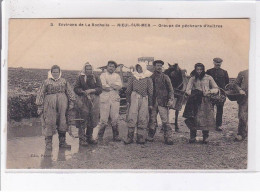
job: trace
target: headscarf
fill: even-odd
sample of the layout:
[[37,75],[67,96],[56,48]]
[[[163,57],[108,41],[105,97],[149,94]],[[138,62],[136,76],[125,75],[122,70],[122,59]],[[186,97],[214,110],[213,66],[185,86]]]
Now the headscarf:
[[95,81],[96,83],[95,77],[93,71],[93,66],[88,62],[86,62],[83,67],[82,72],[81,70],[80,75],[84,76],[84,80],[86,81],[87,80],[87,76],[85,72],[86,65],[87,66],[91,66],[92,68],[92,74],[88,75],[89,77],[93,77],[93,78]]
[[[147,64],[145,62],[141,62],[141,63],[135,65],[135,69],[134,67],[135,71],[133,72],[133,76],[138,80],[143,79],[147,77],[150,77],[152,74],[152,72],[148,71],[147,68]],[[143,72],[142,73],[138,73],[137,70],[137,66],[140,66],[141,67]]]
[[[62,73],[60,67],[58,65],[54,65],[50,68],[52,69],[48,71],[48,79],[53,79],[55,81],[59,80],[61,77]],[[53,69],[59,69],[59,71],[60,73],[58,78],[56,80],[53,76],[52,73]]]
[[[196,63],[194,69],[191,73],[190,75],[193,76],[195,76],[195,78],[201,80],[205,75],[205,66],[201,63]],[[202,67],[202,71],[201,74],[199,74],[196,72],[196,68],[198,67]]]

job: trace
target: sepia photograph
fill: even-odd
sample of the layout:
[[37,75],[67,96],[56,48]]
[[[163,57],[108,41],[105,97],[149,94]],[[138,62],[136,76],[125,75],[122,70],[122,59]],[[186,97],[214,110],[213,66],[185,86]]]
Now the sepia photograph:
[[101,170],[112,169],[135,170],[246,170],[248,166],[248,117],[250,18],[205,19],[169,19],[165,18],[155,19],[114,19],[110,18],[98,19],[89,18],[79,19],[13,19],[9,20],[8,45],[8,80],[6,169],[88,169]]

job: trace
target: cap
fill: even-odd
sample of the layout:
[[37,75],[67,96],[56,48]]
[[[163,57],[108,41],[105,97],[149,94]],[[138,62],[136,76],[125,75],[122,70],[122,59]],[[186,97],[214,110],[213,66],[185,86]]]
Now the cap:
[[212,60],[216,63],[220,63],[224,61],[220,58],[215,58]]
[[156,60],[153,62],[153,66],[157,65],[156,64],[156,63],[160,63],[160,64],[164,65],[164,62],[161,60]]

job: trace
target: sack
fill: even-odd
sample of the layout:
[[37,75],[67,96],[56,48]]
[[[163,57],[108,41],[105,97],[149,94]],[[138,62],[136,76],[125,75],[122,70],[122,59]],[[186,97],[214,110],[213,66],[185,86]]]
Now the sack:
[[212,104],[218,104],[216,105],[220,104],[223,104],[226,100],[226,95],[224,90],[220,88],[219,87],[219,92],[216,94],[210,94],[209,97]]

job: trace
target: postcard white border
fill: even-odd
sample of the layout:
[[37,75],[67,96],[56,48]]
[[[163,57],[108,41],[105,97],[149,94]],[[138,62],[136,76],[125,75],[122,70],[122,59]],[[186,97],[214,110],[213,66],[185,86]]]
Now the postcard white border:
[[[256,30],[256,3],[253,1],[221,1],[217,2],[199,1],[194,2],[190,1],[95,1],[69,0],[10,0],[4,2],[2,6],[3,17],[2,21],[3,29],[2,36],[3,40],[2,61],[1,102],[2,100],[1,115],[1,175],[2,189],[24,189],[28,190],[41,189],[71,189],[76,190],[83,189],[121,189],[147,189],[156,190],[160,189],[197,190],[234,188],[245,189],[249,184],[252,188],[259,188],[259,183],[255,182],[254,174],[260,170],[259,159],[259,145],[260,133],[256,126],[260,126],[259,111],[259,102],[256,102],[260,89],[255,87],[259,82],[260,67],[256,65],[256,59],[260,62],[258,54],[256,57],[256,32],[260,32],[259,27]],[[249,69],[250,77],[249,81],[250,85],[250,101],[254,103],[249,103],[249,127],[248,166],[248,170],[194,170],[187,172],[187,170],[154,170],[150,171],[120,170],[14,170],[5,170],[6,158],[6,131],[7,109],[6,105],[7,97],[7,76],[8,18],[104,18],[109,18],[250,18],[250,38]],[[246,179],[247,184],[243,184]],[[257,8],[259,13],[260,8]]]

